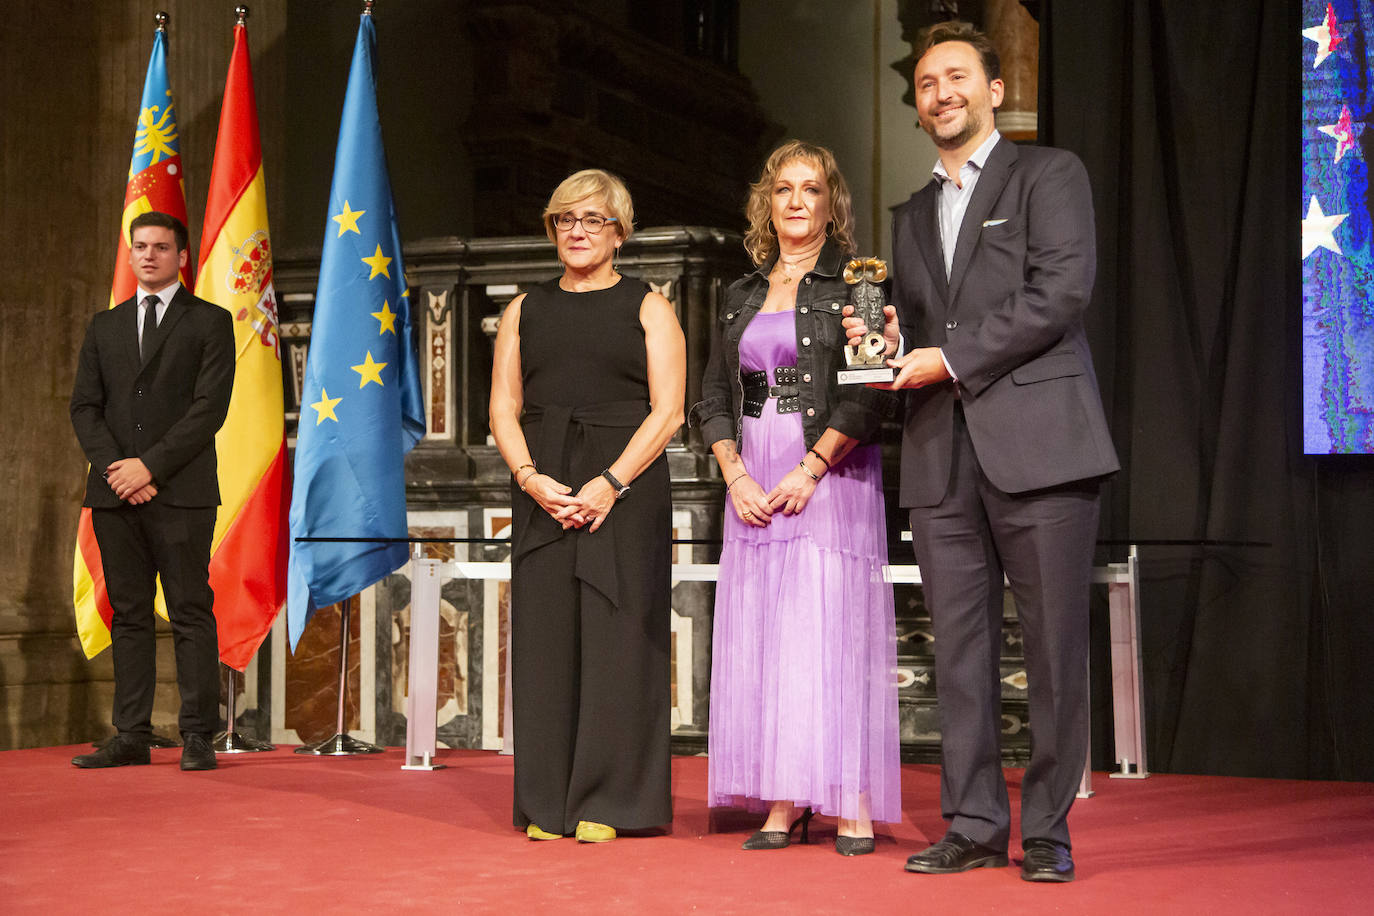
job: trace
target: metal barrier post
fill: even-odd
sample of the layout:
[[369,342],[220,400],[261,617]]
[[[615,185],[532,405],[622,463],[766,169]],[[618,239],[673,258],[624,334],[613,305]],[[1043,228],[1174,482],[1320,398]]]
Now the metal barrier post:
[[1117,574],[1109,586],[1110,632],[1115,751],[1120,770],[1109,775],[1114,778],[1146,778],[1149,774],[1146,764],[1139,628],[1139,577],[1137,545],[1131,544],[1127,563],[1110,565]]
[[436,725],[440,585],[440,560],[422,559],[417,556],[411,563],[410,637],[406,707],[406,760],[401,768],[405,770],[435,770],[444,766],[433,762],[436,751]]

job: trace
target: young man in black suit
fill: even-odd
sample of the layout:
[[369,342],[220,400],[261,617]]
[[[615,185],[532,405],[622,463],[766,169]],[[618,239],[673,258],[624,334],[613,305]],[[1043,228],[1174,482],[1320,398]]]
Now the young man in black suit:
[[182,770],[209,770],[217,765],[210,739],[218,724],[219,684],[217,634],[209,576],[210,549],[219,499],[215,438],[229,407],[235,364],[233,321],[227,310],[193,296],[177,280],[188,259],[187,229],[176,217],[152,211],[135,217],[130,223],[130,262],[139,285],[137,295],[92,318],[82,347],[70,405],[73,428],[91,466],[83,504],[90,508],[113,616],[111,630],[115,680],[113,719],[118,734],[98,751],[73,758],[75,767],[96,768],[148,763],[155,681],[154,587],[160,574],[172,629],[181,704],[179,724],[183,739]]
[[[903,342],[894,388],[907,389],[901,465],[900,505],[909,509],[914,547],[933,624],[942,737],[942,813],[950,823],[945,838],[907,860],[907,870],[937,875],[1008,863],[1010,812],[999,752],[1003,574],[1010,583],[1022,628],[1033,741],[1021,793],[1022,877],[1031,881],[1069,881],[1075,875],[1066,820],[1085,764],[1088,742],[1088,605],[1100,479],[1118,469],[1082,322],[1096,273],[1092,198],[1085,169],[1071,152],[1044,147],[1017,147],[995,131],[994,112],[1004,96],[997,55],[988,38],[962,22],[933,26],[919,44],[914,83],[919,121],[940,151],[932,181],[893,213],[893,303],[885,330],[891,353]],[[862,332],[848,319],[851,338]]]

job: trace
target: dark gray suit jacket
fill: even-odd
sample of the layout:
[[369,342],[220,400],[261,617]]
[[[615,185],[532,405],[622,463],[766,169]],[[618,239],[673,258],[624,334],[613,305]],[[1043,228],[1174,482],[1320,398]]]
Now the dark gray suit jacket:
[[112,508],[124,505],[105,480],[102,473],[115,459],[140,457],[153,476],[162,504],[185,507],[213,507],[219,504],[215,436],[228,411],[235,366],[233,321],[226,309],[200,299],[180,287],[159,324],[148,360],[140,360],[135,297],[92,317],[81,351],[69,410],[79,442],[91,466],[83,505],[95,508]]
[[[1110,474],[1120,468],[1104,415],[1081,316],[1091,296],[1095,267],[1093,207],[1086,172],[1074,154],[1053,148],[1019,147],[1004,138],[995,145],[977,182],[960,231],[950,278],[946,280],[938,223],[938,183],[934,180],[895,211],[893,227],[894,303],[907,349],[940,346],[958,378],[968,431],[984,473],[999,490],[1017,493]],[[955,387],[948,382],[908,391],[901,462],[901,506],[931,507],[942,500],[950,480]]]

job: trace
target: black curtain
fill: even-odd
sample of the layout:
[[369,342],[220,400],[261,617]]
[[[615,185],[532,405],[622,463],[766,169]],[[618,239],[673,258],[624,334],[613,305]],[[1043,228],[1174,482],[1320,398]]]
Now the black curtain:
[[1304,456],[1301,441],[1300,101],[1301,7],[1295,2],[1198,3],[1193,0],[1049,0],[1041,3],[1041,142],[1074,150],[1083,158],[1094,183],[1100,266],[1089,329],[1124,471],[1104,491],[1104,535],[1111,538],[1252,541],[1264,546],[1142,547],[1142,631],[1148,762],[1155,771],[1343,779],[1374,779],[1374,458]]

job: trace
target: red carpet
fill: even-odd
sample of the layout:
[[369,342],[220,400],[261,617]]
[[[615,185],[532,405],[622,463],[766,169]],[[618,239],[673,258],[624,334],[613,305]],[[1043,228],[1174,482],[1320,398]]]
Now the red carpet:
[[906,874],[904,858],[944,832],[938,812],[938,767],[904,766],[905,820],[880,836],[876,855],[847,860],[833,853],[834,821],[820,820],[811,846],[745,854],[738,845],[757,824],[739,812],[710,815],[704,804],[705,758],[674,759],[675,822],[671,834],[586,847],[571,840],[532,843],[510,827],[511,760],[488,752],[445,751],[440,772],[401,771],[402,750],[360,758],[308,758],[289,751],[223,757],[212,773],[181,773],[176,750],[154,750],[153,765],[102,771],[77,771],[68,760],[83,747],[0,752],[0,913],[172,913],[266,908],[298,912],[432,911],[556,913],[831,913],[876,912],[1258,913],[1367,912],[1374,892],[1374,785],[1158,775],[1143,781],[1095,779],[1096,797],[1078,802],[1071,818],[1079,880],[1067,886],[1033,885],[1020,881],[1015,866],[944,877]]

